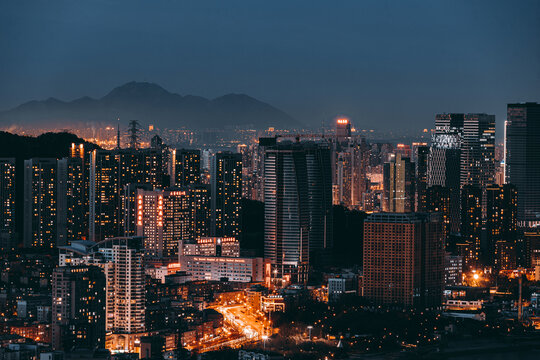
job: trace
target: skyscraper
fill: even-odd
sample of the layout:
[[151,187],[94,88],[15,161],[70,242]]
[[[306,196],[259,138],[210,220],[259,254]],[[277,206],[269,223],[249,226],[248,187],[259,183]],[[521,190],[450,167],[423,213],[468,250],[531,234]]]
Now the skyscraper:
[[57,178],[58,194],[58,244],[66,244],[74,240],[86,239],[88,235],[88,206],[86,174],[84,160],[78,157],[70,157],[58,160],[58,174]]
[[506,182],[514,184],[518,192],[518,220],[522,226],[531,227],[540,224],[540,109],[540,104],[534,103],[523,103],[521,104],[508,104],[507,113],[505,148],[505,174]]
[[461,147],[461,163],[460,180],[461,186],[470,185],[484,189],[489,185],[493,184],[495,179],[495,116],[484,114],[465,114],[464,118],[463,133]]
[[450,232],[458,232],[460,223],[460,190],[461,146],[463,133],[464,119],[464,114],[436,114],[435,131],[432,140],[428,165],[428,186],[440,185],[447,188],[450,194]]
[[518,237],[517,220],[517,202],[518,194],[515,186],[511,184],[506,184],[501,186],[493,185],[487,187],[486,192],[487,203],[486,212],[486,224],[487,242],[484,257],[485,261],[493,266],[498,270],[504,270],[515,269],[516,265],[516,241]]
[[201,179],[201,157],[200,150],[192,149],[174,149],[172,155],[172,163],[173,167],[172,171],[171,186],[178,187],[188,186],[187,185],[200,183]]
[[332,210],[331,177],[330,152],[328,144],[305,142],[303,143],[283,143],[267,148],[265,156],[265,257],[270,260],[274,277],[299,282],[307,280],[308,265],[328,262],[329,252],[333,245],[332,232],[333,215]]
[[0,250],[6,251],[7,250],[15,245],[15,195],[16,197],[15,188],[15,158],[0,158]]
[[335,146],[333,183],[334,183],[333,204],[341,204],[347,207],[357,207],[362,205],[363,195],[367,189],[367,167],[369,160],[369,150],[364,138],[359,141],[351,140],[338,144],[334,144]]
[[351,137],[351,124],[348,118],[340,118],[336,120],[336,137],[339,141],[346,140],[346,139]]
[[428,196],[427,188],[428,186],[428,162],[430,150],[427,144],[417,145],[413,144],[414,154],[415,162],[414,160],[415,168],[416,179],[415,186],[415,208],[417,212],[425,212],[427,208]]
[[329,145],[326,143],[306,143],[304,146],[306,154],[306,160],[308,183],[309,215],[309,251],[310,265],[316,267],[329,262],[331,256],[330,252],[333,247],[333,223],[332,190],[331,155]]
[[483,221],[482,208],[482,188],[470,185],[465,185],[462,190],[461,211],[461,234],[467,246],[466,254],[461,254],[464,258],[465,266],[478,266],[479,264],[481,251],[481,238]]
[[211,167],[211,187],[212,219],[212,228],[214,236],[225,237],[239,237],[241,229],[240,217],[241,207],[240,201],[242,196],[242,159],[241,154],[228,152],[221,152],[214,155]]
[[399,153],[391,156],[390,161],[384,164],[383,173],[383,211],[390,212],[413,212],[415,207],[415,193],[414,189],[415,181],[415,174],[414,163],[411,163],[410,158],[404,157]]
[[210,231],[212,215],[210,189],[210,185],[198,184],[192,184],[185,188],[189,195],[189,200],[191,211],[191,219],[192,223],[191,228],[192,231],[191,238],[196,240],[202,237],[206,237],[210,236]]
[[35,158],[24,161],[24,198],[23,211],[24,215],[23,234],[24,247],[33,247],[47,249],[53,249],[57,244],[58,235],[57,222],[57,160],[50,158]]
[[111,341],[109,345],[109,350],[132,351],[135,347],[135,343],[145,331],[145,297],[144,266],[143,262],[144,254],[143,237],[120,237],[107,239],[97,244],[97,248],[94,252],[96,264],[104,269],[107,281],[106,296],[106,331],[111,333]]
[[309,202],[307,169],[305,152],[301,145],[288,144],[266,149],[264,164],[265,183],[264,202],[265,207],[264,230],[265,234],[264,257],[271,263],[271,272],[270,276],[294,282],[306,282],[309,263]]
[[407,307],[429,308],[441,305],[444,282],[444,237],[441,223],[435,214],[415,213],[376,213],[371,215],[365,220],[364,229],[364,257],[363,261],[364,275],[364,296],[378,304],[395,304]]
[[54,350],[70,350],[74,348],[85,348],[91,351],[105,347],[105,330],[106,320],[105,316],[106,298],[106,280],[102,269],[97,266],[61,266],[54,269],[52,276],[52,345]]

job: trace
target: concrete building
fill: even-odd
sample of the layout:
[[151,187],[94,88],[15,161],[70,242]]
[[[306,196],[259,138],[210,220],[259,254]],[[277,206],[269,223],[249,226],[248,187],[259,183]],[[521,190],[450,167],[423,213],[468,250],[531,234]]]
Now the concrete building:
[[364,276],[363,280],[364,290],[364,296],[377,304],[393,304],[407,307],[430,308],[440,306],[442,299],[444,280],[444,243],[442,223],[438,217],[433,214],[417,213],[376,213],[369,216],[364,222]]

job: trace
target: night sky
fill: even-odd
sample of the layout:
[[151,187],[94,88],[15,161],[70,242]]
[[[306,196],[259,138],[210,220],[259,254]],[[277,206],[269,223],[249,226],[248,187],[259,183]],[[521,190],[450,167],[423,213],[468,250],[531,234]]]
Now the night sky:
[[308,125],[318,125],[340,114],[350,116],[357,127],[406,129],[432,127],[436,112],[485,112],[497,115],[499,137],[508,102],[540,101],[540,1],[361,1],[257,1],[202,1],[158,0],[137,1],[91,0],[42,1],[7,0],[0,2],[0,111],[29,100],[53,97],[68,101],[82,96],[101,97],[114,87],[133,80],[155,82],[172,92],[199,95],[211,98],[228,93],[245,93],[276,106]]

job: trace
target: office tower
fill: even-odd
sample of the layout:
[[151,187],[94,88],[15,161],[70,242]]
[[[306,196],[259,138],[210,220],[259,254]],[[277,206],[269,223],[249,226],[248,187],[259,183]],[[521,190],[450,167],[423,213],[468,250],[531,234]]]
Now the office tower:
[[23,233],[23,241],[25,247],[33,247],[47,249],[53,249],[57,244],[57,233],[58,235],[57,222],[57,160],[50,158],[35,158],[24,161],[24,197],[23,212],[24,216]]
[[461,186],[470,185],[484,189],[489,185],[493,184],[495,179],[495,116],[484,114],[465,114],[464,118],[463,133],[461,145],[461,165],[460,180]]
[[239,237],[241,229],[240,216],[241,210],[241,206],[240,202],[242,194],[242,159],[241,154],[228,152],[221,152],[214,155],[211,168],[211,192],[212,214],[212,228],[214,236],[227,237]]
[[518,195],[516,187],[511,184],[506,184],[501,186],[493,185],[487,187],[486,192],[487,207],[486,208],[486,222],[487,244],[484,258],[486,262],[494,266],[496,270],[507,270],[516,268],[516,241],[518,236],[517,219],[517,205]]
[[117,149],[115,150],[94,150],[91,155],[90,172],[89,203],[90,207],[89,218],[90,239],[97,241],[122,234],[124,230],[122,218],[122,202],[121,193],[126,184],[149,184],[154,187],[161,187],[164,179],[161,152],[154,149]]
[[383,173],[383,211],[388,212],[413,212],[415,205],[415,193],[414,189],[415,181],[415,172],[414,163],[411,163],[409,158],[404,157],[399,153],[392,156],[389,162],[384,164]]
[[407,307],[430,308],[440,306],[442,298],[444,282],[444,237],[441,223],[435,214],[415,213],[376,213],[369,216],[364,222],[364,257],[363,261],[364,273],[364,296],[378,304],[395,304]]
[[348,118],[341,118],[336,120],[336,137],[339,141],[346,140],[346,139],[351,137],[351,124]]
[[52,275],[52,345],[54,350],[71,350],[75,348],[83,348],[92,351],[96,349],[105,347],[105,328],[106,280],[102,269],[97,266],[63,266],[55,268]]
[[482,218],[482,189],[471,185],[467,185],[462,188],[461,213],[461,234],[465,243],[467,246],[467,252],[464,256],[465,265],[469,267],[478,266],[479,264],[481,248]]
[[520,226],[529,227],[537,226],[540,222],[540,108],[540,104],[534,103],[523,103],[521,104],[508,104],[505,141],[505,174],[506,182],[514,184],[518,192],[518,219]]
[[439,185],[448,188],[450,195],[450,232],[459,232],[460,218],[460,180],[461,158],[461,146],[464,122],[464,114],[437,114],[435,124],[435,132],[432,137],[432,143],[430,149],[430,154],[428,164],[428,186]]
[[306,143],[305,145],[308,185],[309,213],[309,262],[312,267],[316,267],[330,263],[330,251],[333,247],[333,223],[332,190],[331,155],[329,145],[326,143]]
[[438,185],[427,188],[427,199],[426,212],[435,213],[439,213],[441,220],[443,224],[443,231],[446,239],[450,232],[450,201],[451,201],[449,189],[445,187]]
[[189,194],[189,201],[191,209],[191,219],[192,223],[191,228],[192,231],[191,238],[196,240],[202,237],[210,236],[210,231],[212,215],[210,189],[210,185],[198,184],[195,184],[185,187]]
[[307,169],[305,151],[299,144],[281,145],[266,149],[264,162],[265,186],[264,198],[265,212],[264,229],[265,233],[264,258],[270,261],[274,278],[278,278],[295,282],[306,282],[309,263],[309,202]]
[[171,186],[182,187],[192,184],[197,184],[201,182],[201,154],[200,150],[190,149],[175,149],[172,153],[172,163],[173,167],[172,169]]
[[191,238],[192,233],[192,216],[189,195],[187,191],[174,188],[164,190],[157,190],[147,191],[142,189],[138,189],[137,194],[137,236],[144,237],[144,247],[148,256],[160,258],[177,258],[179,241],[185,241]]
[[88,205],[86,175],[84,159],[77,157],[70,157],[58,160],[58,173],[57,177],[58,197],[58,245],[66,244],[74,240],[86,239],[88,235]]
[[415,168],[415,208],[417,212],[423,212],[427,211],[428,202],[428,193],[427,189],[428,185],[428,162],[430,151],[429,147],[426,145],[416,145],[413,143],[414,154],[415,162],[414,160]]
[[5,251],[12,248],[15,244],[15,195],[15,180],[15,158],[0,158],[0,236],[2,240],[2,244],[0,244],[0,250]]
[[327,144],[306,142],[304,143],[283,143],[267,148],[265,156],[265,257],[271,261],[272,271],[277,271],[276,278],[288,279],[294,282],[304,282],[307,278],[307,272],[311,255],[314,265],[328,261],[329,252],[333,245],[332,232],[333,215],[332,209],[330,151]]

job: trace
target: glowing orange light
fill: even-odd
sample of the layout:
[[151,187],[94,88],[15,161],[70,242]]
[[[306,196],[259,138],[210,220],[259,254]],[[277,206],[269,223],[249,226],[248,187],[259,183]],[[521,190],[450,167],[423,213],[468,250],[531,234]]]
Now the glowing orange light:
[[349,120],[346,118],[339,118],[341,119],[337,119],[337,124],[343,125],[348,124]]

